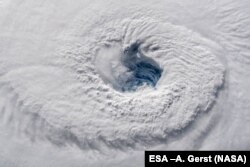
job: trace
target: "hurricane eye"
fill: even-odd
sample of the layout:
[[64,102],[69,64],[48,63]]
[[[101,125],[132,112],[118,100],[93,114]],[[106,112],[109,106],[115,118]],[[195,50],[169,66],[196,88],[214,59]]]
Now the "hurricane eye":
[[122,63],[128,70],[127,72],[131,74],[130,77],[125,80],[125,83],[123,80],[119,81],[121,85],[122,90],[125,91],[134,91],[139,87],[143,85],[152,86],[150,87],[155,87],[157,83],[161,76],[163,70],[160,67],[154,59],[145,56],[139,49],[139,44],[135,44],[131,45],[128,49],[127,48],[122,56]]
[[[117,48],[110,49],[105,49],[99,52],[96,58],[96,66],[103,80],[107,83],[111,85],[116,90],[123,92],[132,92],[138,90],[138,88],[142,86],[146,86],[155,87],[159,79],[161,78],[162,70],[157,62],[151,58],[148,57],[143,54],[140,49],[140,44],[135,43],[123,50],[117,49],[120,50],[116,52]],[[113,46],[116,47],[118,46]]]

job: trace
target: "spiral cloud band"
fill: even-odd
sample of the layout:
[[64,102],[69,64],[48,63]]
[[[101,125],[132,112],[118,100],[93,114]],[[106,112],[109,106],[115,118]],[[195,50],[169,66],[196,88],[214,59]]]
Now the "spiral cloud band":
[[[72,78],[72,82],[69,86],[68,81],[63,81],[57,84],[64,86],[63,91],[58,87],[61,95],[54,98],[54,94],[43,94],[44,98],[49,98],[50,102],[45,99],[38,113],[34,109],[33,113],[37,117],[34,123],[45,127],[36,129],[46,129],[42,132],[54,143],[59,144],[73,142],[83,149],[92,148],[102,150],[104,146],[112,146],[116,148],[125,148],[159,143],[168,137],[170,133],[181,130],[191,123],[199,113],[207,111],[213,103],[218,89],[223,83],[223,66],[213,54],[207,48],[202,45],[204,39],[199,35],[183,27],[173,25],[169,23],[153,20],[149,18],[131,19],[127,18],[106,23],[100,25],[80,41],[72,43],[71,51],[64,53],[60,60],[56,60],[60,66],[70,66],[71,70],[67,76],[65,72],[55,71],[54,75],[64,75],[65,80]],[[25,79],[25,74],[11,75],[4,80],[19,78],[15,83],[28,79],[32,84],[37,78]],[[43,76],[49,68],[32,69],[38,71]],[[27,87],[28,92],[32,93],[29,100],[35,100],[32,96],[35,92]],[[41,77],[47,83],[52,78]],[[27,124],[27,129],[32,128]]]

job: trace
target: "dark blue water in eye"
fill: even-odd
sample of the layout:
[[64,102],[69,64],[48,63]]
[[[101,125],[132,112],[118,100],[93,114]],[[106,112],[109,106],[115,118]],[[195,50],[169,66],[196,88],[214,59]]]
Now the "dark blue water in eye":
[[122,58],[122,62],[124,66],[128,68],[129,72],[133,74],[121,85],[122,91],[134,91],[139,87],[143,85],[147,85],[153,87],[155,87],[157,83],[161,76],[163,70],[162,70],[156,62],[152,59],[143,55],[140,51],[139,48],[140,45],[137,43],[135,43],[124,51],[124,55]]

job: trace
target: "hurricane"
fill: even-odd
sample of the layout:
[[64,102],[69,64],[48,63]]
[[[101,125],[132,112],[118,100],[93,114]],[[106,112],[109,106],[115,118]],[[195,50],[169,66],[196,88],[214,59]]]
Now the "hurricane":
[[4,149],[0,153],[0,166],[6,167],[53,166],[132,166],[143,166],[143,150],[166,150],[250,150],[250,115],[249,110],[250,90],[250,3],[245,0],[238,2],[229,0],[215,1],[208,0],[200,1],[195,0],[187,1],[182,0],[150,1],[132,0],[124,1],[106,0],[86,1],[52,0],[48,1],[14,0],[0,0],[0,141],[0,146]]

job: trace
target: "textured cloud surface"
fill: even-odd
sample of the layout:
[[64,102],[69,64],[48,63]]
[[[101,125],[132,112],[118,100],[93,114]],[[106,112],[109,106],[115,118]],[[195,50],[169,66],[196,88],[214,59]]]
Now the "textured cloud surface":
[[131,166],[130,162],[136,160],[135,166],[143,164],[143,149],[250,149],[250,115],[249,111],[250,91],[250,3],[246,1],[237,2],[231,1],[168,1],[84,1],[54,0],[46,1],[18,0],[12,1],[0,0],[0,139],[0,146],[5,149],[0,154],[0,166],[98,166],[102,165],[113,166]]

